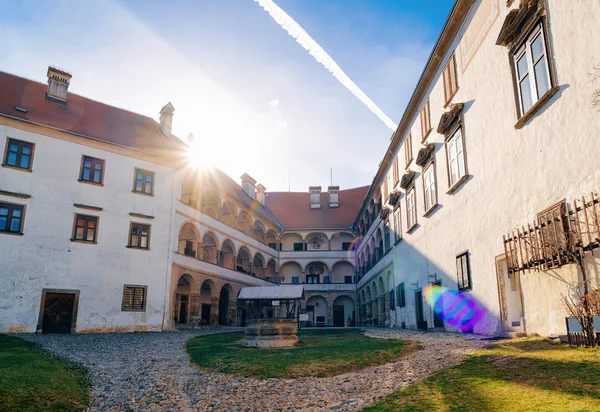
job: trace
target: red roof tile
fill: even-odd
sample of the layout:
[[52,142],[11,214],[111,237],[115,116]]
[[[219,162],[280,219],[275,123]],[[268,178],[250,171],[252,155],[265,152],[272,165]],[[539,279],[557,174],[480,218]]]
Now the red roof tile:
[[370,186],[363,186],[339,191],[339,208],[329,208],[327,192],[321,192],[321,209],[310,210],[310,192],[267,192],[265,204],[285,229],[308,229],[312,228],[331,229],[340,229],[349,227],[353,224]]
[[[47,85],[19,77],[8,73],[0,72],[0,115],[5,115],[118,145],[136,149],[169,158],[176,158],[181,157],[187,146],[175,136],[167,138],[160,132],[158,123],[151,118],[86,98],[69,92],[67,99],[67,104],[46,100]],[[26,113],[16,110],[16,106],[25,109]]]

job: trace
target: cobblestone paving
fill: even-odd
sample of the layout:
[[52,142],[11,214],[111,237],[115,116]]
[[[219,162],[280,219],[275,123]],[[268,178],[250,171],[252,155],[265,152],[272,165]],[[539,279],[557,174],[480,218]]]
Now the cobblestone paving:
[[203,374],[189,364],[184,345],[190,337],[239,330],[234,328],[221,328],[164,333],[56,335],[28,335],[26,339],[40,343],[46,350],[79,363],[90,371],[92,382],[92,402],[89,410],[140,411],[176,410],[181,411],[311,411],[326,410],[347,411],[359,409],[398,389],[423,379],[436,371],[456,365],[474,351],[489,343],[480,336],[432,332],[428,333],[401,330],[367,329],[366,334],[373,337],[409,339],[420,342],[424,349],[412,353],[397,362],[327,378],[274,379],[262,380],[240,378],[219,374]]

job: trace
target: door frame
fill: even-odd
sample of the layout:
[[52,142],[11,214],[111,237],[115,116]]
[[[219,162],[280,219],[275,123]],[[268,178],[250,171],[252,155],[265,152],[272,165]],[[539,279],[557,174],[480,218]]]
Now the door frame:
[[[423,301],[423,297],[422,288],[418,288],[420,289],[414,290],[415,306],[415,314],[416,326],[417,330],[423,330],[428,331],[427,320],[424,312]],[[419,312],[423,321],[419,322]],[[418,326],[423,326],[422,324],[426,325],[423,329]],[[417,295],[419,295],[421,299],[417,300]]]
[[77,318],[79,301],[80,290],[64,289],[47,289],[42,289],[40,305],[36,330],[37,334],[42,332],[43,319],[45,306],[46,297],[47,293],[66,294],[74,294],[73,310],[72,315],[71,329],[70,333],[76,333]]
[[515,327],[508,325],[507,318],[507,314],[505,313],[506,301],[504,275],[505,274],[501,271],[500,264],[502,260],[507,260],[506,254],[502,254],[495,257],[495,263],[497,279],[498,299],[502,331],[507,332],[521,332],[526,333],[526,326],[524,314],[523,293],[522,294],[521,282],[519,273],[515,274],[518,298],[521,326],[519,327]]

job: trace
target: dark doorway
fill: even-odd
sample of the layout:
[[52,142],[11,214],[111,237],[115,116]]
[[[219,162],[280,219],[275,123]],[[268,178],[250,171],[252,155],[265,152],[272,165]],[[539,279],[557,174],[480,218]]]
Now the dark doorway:
[[[433,321],[435,329],[436,328],[443,328],[444,326],[444,322],[442,317],[435,309],[434,312],[434,317]],[[435,286],[441,287],[441,281],[438,281],[433,284]],[[442,308],[443,306],[443,300],[442,302]]]
[[42,329],[42,333],[71,333],[73,326],[75,311],[75,293],[64,293],[46,292],[45,297],[43,313]]
[[203,303],[201,307],[201,317],[205,325],[209,325],[210,323],[210,313],[211,305],[209,304]]
[[343,327],[345,322],[344,315],[344,306],[342,305],[333,305],[333,319],[334,327]]
[[219,325],[228,325],[228,308],[229,296],[229,292],[225,286],[221,290],[219,301]]
[[422,294],[422,290],[420,289],[415,292],[415,307],[416,315],[417,329],[422,330],[427,330],[427,323],[424,319],[423,308]]
[[188,295],[179,295],[178,306],[178,310],[177,323],[179,323],[184,324],[188,322],[188,302],[189,298]]

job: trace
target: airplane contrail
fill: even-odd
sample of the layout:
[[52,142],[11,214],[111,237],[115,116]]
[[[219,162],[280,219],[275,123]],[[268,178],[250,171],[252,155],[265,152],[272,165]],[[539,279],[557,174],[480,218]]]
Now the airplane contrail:
[[381,120],[392,130],[396,131],[397,125],[351,80],[328,53],[289,15],[271,0],[254,0],[292,37],[318,62],[330,72],[336,79],[365,105]]

